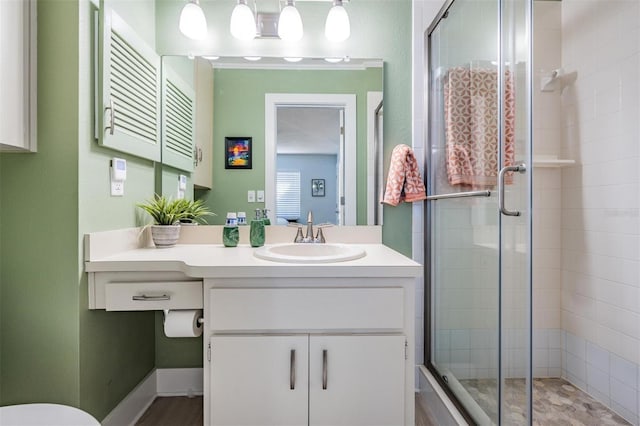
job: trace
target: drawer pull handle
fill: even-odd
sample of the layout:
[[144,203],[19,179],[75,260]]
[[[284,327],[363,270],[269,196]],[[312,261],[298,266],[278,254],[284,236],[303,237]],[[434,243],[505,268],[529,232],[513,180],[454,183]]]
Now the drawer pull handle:
[[290,388],[291,390],[295,390],[295,376],[296,378],[295,371],[295,349],[290,350]]
[[133,296],[132,299],[134,301],[165,301],[170,300],[170,296],[166,294],[155,296],[150,296],[143,294],[141,295]]
[[328,371],[328,353],[327,349],[323,350],[323,362],[322,383],[322,388],[323,390],[327,390]]

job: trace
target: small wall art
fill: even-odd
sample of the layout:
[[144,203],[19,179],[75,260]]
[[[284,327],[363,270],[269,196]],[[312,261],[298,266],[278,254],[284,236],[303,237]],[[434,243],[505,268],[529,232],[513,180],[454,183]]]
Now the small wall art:
[[311,181],[312,197],[324,197],[325,195],[325,179],[312,179]]
[[252,169],[252,137],[225,137],[225,169]]

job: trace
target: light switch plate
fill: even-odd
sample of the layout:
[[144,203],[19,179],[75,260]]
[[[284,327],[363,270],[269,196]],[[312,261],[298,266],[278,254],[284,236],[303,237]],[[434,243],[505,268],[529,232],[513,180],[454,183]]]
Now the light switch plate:
[[261,203],[265,201],[264,198],[264,190],[257,190],[257,202]]
[[256,194],[255,190],[249,190],[247,195],[247,199],[249,203],[254,203],[256,200]]

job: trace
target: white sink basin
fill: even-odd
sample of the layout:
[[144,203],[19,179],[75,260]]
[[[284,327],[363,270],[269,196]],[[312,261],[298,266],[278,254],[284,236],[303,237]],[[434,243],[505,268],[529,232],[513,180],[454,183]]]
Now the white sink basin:
[[259,248],[254,251],[254,256],[263,259],[276,262],[295,263],[321,263],[342,262],[361,258],[366,255],[366,251],[362,248],[358,246],[345,244],[331,244],[323,243],[319,244],[309,243],[290,243],[265,246]]

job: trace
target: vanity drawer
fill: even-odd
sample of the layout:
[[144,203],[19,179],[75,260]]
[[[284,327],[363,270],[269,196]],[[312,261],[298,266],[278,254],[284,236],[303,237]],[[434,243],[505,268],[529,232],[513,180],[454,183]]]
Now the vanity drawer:
[[110,282],[105,285],[105,307],[107,311],[163,310],[168,309],[199,309],[203,308],[202,287],[202,281],[191,281],[183,282],[175,281],[159,282]]
[[384,288],[258,288],[215,288],[210,290],[211,330],[222,331],[255,330],[319,330],[358,329],[396,330],[404,328],[404,314],[403,307],[404,299],[403,288],[386,287]]

